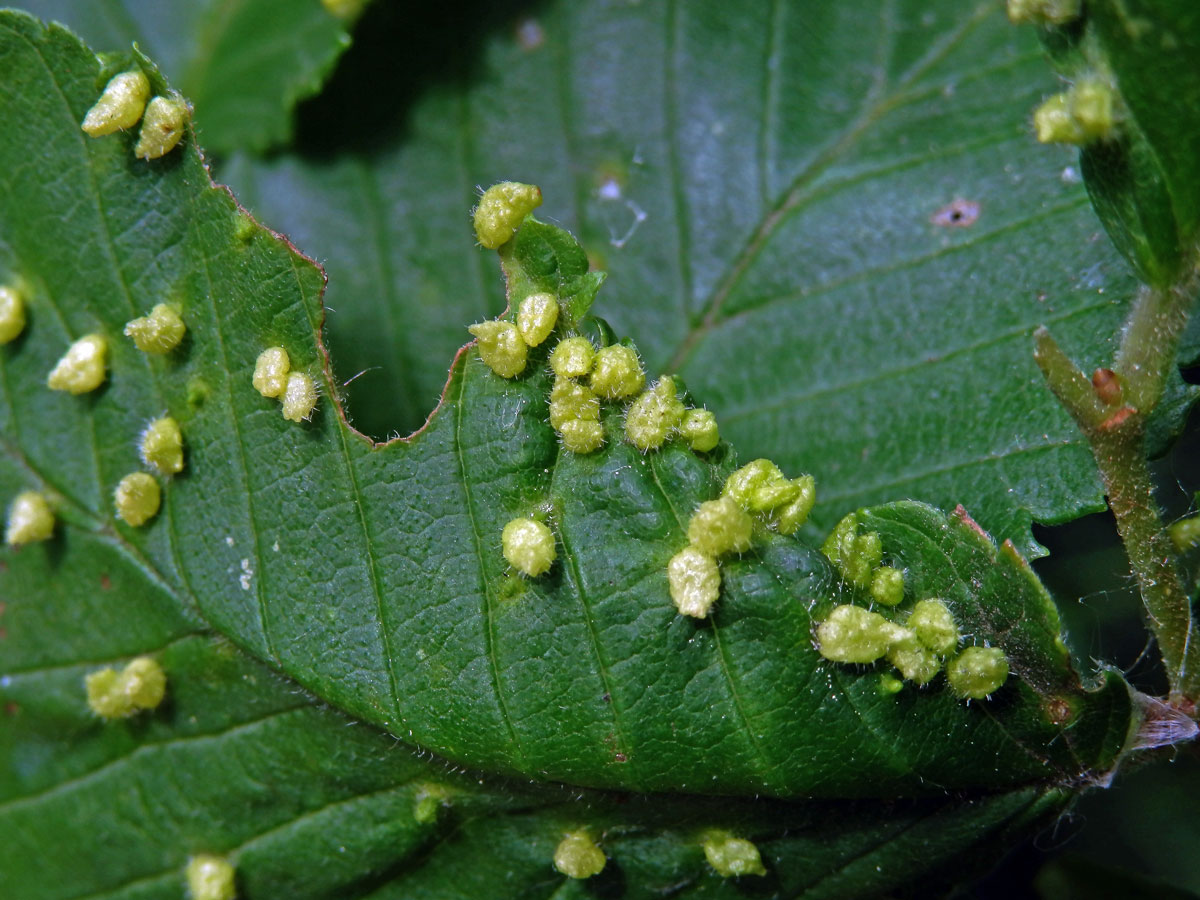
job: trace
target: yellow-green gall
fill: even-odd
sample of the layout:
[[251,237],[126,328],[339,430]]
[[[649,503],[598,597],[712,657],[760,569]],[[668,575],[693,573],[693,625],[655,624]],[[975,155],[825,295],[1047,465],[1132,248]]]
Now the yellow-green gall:
[[723,877],[735,877],[749,875],[764,876],[767,872],[762,862],[759,850],[753,842],[734,836],[730,831],[714,829],[705,833],[702,844],[706,858],[710,866]]
[[705,409],[692,409],[686,411],[678,427],[679,435],[687,441],[693,450],[699,452],[708,452],[716,447],[720,439],[716,417],[713,413]]
[[288,375],[290,370],[290,359],[286,351],[281,347],[275,346],[262,351],[257,358],[252,379],[253,386],[265,398],[278,398],[286,391]]
[[742,553],[750,549],[752,534],[752,519],[742,508],[726,495],[718,499],[701,503],[689,521],[688,534],[691,545],[708,556],[716,557],[729,552]]
[[362,12],[367,0],[322,0],[322,4],[326,10],[339,19],[348,20],[353,20]]
[[1008,661],[1002,649],[983,647],[968,647],[946,664],[946,676],[950,687],[957,696],[966,699],[983,699],[1001,687],[1009,675]]
[[185,871],[185,875],[191,900],[233,900],[236,896],[235,869],[225,858],[213,855],[203,854],[190,858]]
[[701,618],[706,617],[718,598],[721,581],[719,569],[716,559],[690,546],[673,556],[668,565],[668,578],[671,598],[681,614]]
[[522,300],[519,306],[517,320],[517,327],[523,339],[528,346],[539,346],[553,331],[559,317],[559,306],[557,298],[553,294],[543,292],[529,295]]
[[555,540],[552,532],[546,525],[531,518],[516,518],[506,524],[501,535],[503,555],[510,564],[529,577],[537,577],[549,570],[556,558]]
[[815,504],[816,497],[815,480],[812,475],[805,475],[793,480],[793,484],[798,488],[799,492],[794,500],[772,511],[770,522],[779,533],[786,535],[793,534],[805,523]]
[[854,605],[846,604],[835,607],[827,618],[816,628],[820,654],[827,659],[843,663],[871,663],[885,656],[893,642],[904,635],[904,630],[878,614]]
[[9,507],[6,525],[5,541],[10,547],[48,540],[52,536],[55,525],[55,517],[45,497],[40,493],[33,491],[19,493]]
[[924,599],[915,605],[907,623],[908,627],[913,629],[921,643],[943,657],[949,654],[957,647],[960,636],[952,614],[946,604],[941,599]]
[[474,212],[474,226],[478,242],[487,249],[495,249],[510,240],[526,216],[542,203],[542,194],[537,186],[513,182],[503,182],[487,188]]
[[160,665],[151,657],[138,657],[128,663],[119,674],[111,668],[105,668],[89,674],[84,679],[88,705],[95,714],[107,719],[127,718],[141,711],[155,709],[165,697],[166,676]]
[[75,341],[57,363],[47,378],[47,384],[51,389],[65,391],[76,395],[92,391],[105,382],[106,374],[107,341],[102,335],[92,334]]
[[1069,93],[1071,98],[1071,114],[1085,142],[1109,137],[1113,130],[1114,118],[1115,92],[1109,83],[1095,79],[1084,79],[1073,86]]
[[591,389],[565,378],[558,378],[555,383],[550,394],[549,413],[550,422],[555,429],[560,431],[563,425],[573,420],[598,421],[600,409],[599,399]]
[[564,423],[558,432],[564,446],[567,450],[579,454],[586,454],[592,452],[602,446],[605,439],[603,427],[598,421],[591,421],[583,419],[576,419]]
[[1081,0],[1007,0],[1007,16],[1013,24],[1033,24],[1042,26],[1067,24],[1081,16]]
[[468,330],[476,337],[480,356],[484,363],[501,377],[512,378],[524,371],[527,360],[527,346],[517,326],[507,321],[490,320],[469,326]]
[[1194,516],[1176,521],[1168,529],[1168,533],[1174,545],[1179,552],[1186,552],[1200,545],[1200,516]]
[[134,149],[135,157],[148,160],[160,158],[169,152],[181,141],[190,113],[187,103],[180,98],[174,97],[170,98],[159,96],[152,99],[146,109],[138,141]]
[[420,824],[430,824],[437,820],[439,809],[449,801],[449,792],[445,787],[435,784],[425,784],[418,788],[414,797],[413,814],[414,820]]
[[315,382],[308,374],[297,372],[291,372],[287,377],[286,387],[281,398],[282,414],[285,419],[295,422],[306,420],[311,416],[317,404],[318,394]]
[[554,866],[561,873],[573,879],[585,879],[598,874],[605,868],[606,857],[603,851],[585,830],[581,829],[566,834],[557,846],[554,855]]
[[630,347],[623,345],[611,345],[596,352],[590,379],[590,385],[597,394],[608,399],[620,399],[636,393],[642,389],[645,383],[645,375],[636,352]]
[[114,76],[107,84],[99,100],[89,109],[81,126],[86,133],[93,137],[99,137],[132,127],[142,116],[150,90],[148,79],[140,70],[132,70]]
[[1114,131],[1116,96],[1111,84],[1098,79],[1081,79],[1069,91],[1052,96],[1034,112],[1034,125],[1037,138],[1042,143],[1054,142],[1081,145],[1109,138]]
[[1076,143],[1079,139],[1078,130],[1070,115],[1070,99],[1066,91],[1047,98],[1034,112],[1033,123],[1036,137],[1039,142],[1046,143],[1060,142],[1067,143]]
[[125,335],[131,338],[139,350],[153,354],[165,354],[174,349],[181,341],[186,331],[186,326],[176,308],[166,304],[156,304],[147,316],[136,318],[127,323],[124,330]]
[[134,472],[122,478],[114,492],[114,503],[117,515],[131,526],[140,526],[157,514],[161,503],[161,488],[153,476],[143,472]]
[[654,386],[637,397],[629,407],[625,417],[625,431],[627,440],[634,446],[644,451],[660,448],[682,420],[685,409],[681,401],[677,399],[674,380],[667,376],[658,380]]
[[884,566],[874,570],[871,577],[870,594],[875,602],[888,606],[896,606],[904,599],[904,579],[902,571],[893,567]]
[[154,709],[162,702],[165,694],[166,676],[160,665],[151,657],[138,657],[127,664],[122,674],[125,693],[136,708],[145,710]]
[[875,568],[882,562],[882,547],[879,535],[875,532],[859,533],[857,514],[851,513],[841,520],[822,545],[822,552],[838,569],[845,580],[863,589],[869,589]]
[[183,470],[184,466],[183,444],[181,430],[176,420],[168,416],[153,420],[142,433],[139,443],[139,451],[141,458],[147,467],[157,470],[160,474],[167,475],[177,474]]
[[893,640],[887,654],[887,658],[901,673],[905,679],[919,685],[927,684],[940,670],[940,661],[934,652],[924,645],[911,629],[900,629],[899,636]]
[[580,336],[574,336],[558,341],[550,355],[551,370],[560,378],[573,377],[584,377],[591,372],[596,351],[588,339]]
[[757,459],[738,469],[727,478],[724,493],[748,510],[755,512],[767,512],[794,502],[802,494],[802,485],[786,478],[776,464],[767,459]]
[[21,334],[26,325],[26,317],[24,300],[19,290],[10,286],[0,286],[0,345],[6,344],[12,341]]
[[880,674],[878,682],[878,693],[882,696],[891,696],[901,691],[904,686],[903,680],[890,673],[885,672]]

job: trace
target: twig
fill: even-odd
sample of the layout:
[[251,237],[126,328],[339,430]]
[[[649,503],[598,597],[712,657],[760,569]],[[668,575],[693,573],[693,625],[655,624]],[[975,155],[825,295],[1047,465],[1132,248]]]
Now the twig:
[[1167,670],[1172,704],[1192,709],[1200,693],[1200,636],[1178,565],[1175,549],[1167,534],[1156,503],[1146,458],[1145,441],[1147,420],[1161,398],[1196,291],[1194,272],[1185,282],[1169,288],[1143,288],[1132,306],[1112,369],[1097,369],[1090,381],[1063,352],[1045,327],[1035,333],[1035,358],[1049,386],[1083,431],[1092,449],[1123,542]]

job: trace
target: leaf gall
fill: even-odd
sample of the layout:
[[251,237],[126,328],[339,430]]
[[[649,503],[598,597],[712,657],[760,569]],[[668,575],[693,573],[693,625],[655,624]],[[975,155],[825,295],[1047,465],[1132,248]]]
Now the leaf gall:
[[715,559],[690,545],[673,556],[668,565],[668,576],[670,595],[677,609],[681,614],[699,618],[707,616],[718,598],[721,581],[719,568]]
[[487,189],[482,196],[473,216],[474,226],[478,242],[487,249],[495,249],[509,241],[526,216],[542,203],[542,194],[537,186],[513,182],[502,182]]
[[114,76],[107,84],[100,98],[88,111],[81,126],[86,133],[93,137],[99,137],[132,127],[142,116],[150,90],[148,79],[140,70],[132,70]]
[[598,874],[604,869],[607,861],[603,851],[585,830],[580,829],[566,834],[557,846],[554,855],[554,866],[561,873],[573,879],[586,879]]
[[476,337],[480,356],[484,363],[498,375],[507,378],[515,377],[525,370],[527,359],[527,346],[517,326],[509,322],[491,320],[469,326],[468,330]]
[[291,372],[287,377],[286,387],[281,399],[283,418],[295,422],[306,420],[311,416],[317,404],[318,394],[314,380],[309,375],[299,372]]
[[571,377],[584,377],[591,372],[596,350],[587,338],[576,336],[563,339],[557,343],[550,355],[551,370],[560,378]]
[[134,149],[135,157],[147,160],[160,158],[170,152],[181,141],[190,113],[188,106],[181,98],[169,98],[158,96],[153,99],[146,108],[138,142]]
[[194,900],[234,900],[236,893],[234,868],[225,858],[213,855],[201,854],[191,858],[186,866],[185,875],[190,896]]
[[75,395],[89,392],[99,387],[106,379],[107,340],[99,334],[91,334],[79,339],[72,344],[47,377],[47,384],[51,389],[65,391]]
[[553,331],[559,316],[559,306],[557,298],[553,294],[543,292],[529,295],[521,301],[518,312],[517,325],[522,338],[528,346],[537,346],[544,342]]
[[949,685],[956,695],[965,699],[983,699],[1001,687],[1009,675],[1009,664],[1002,649],[993,647],[968,647],[946,664],[946,674]]
[[893,641],[903,636],[904,631],[877,613],[849,604],[836,606],[827,618],[816,628],[820,654],[831,661],[843,663],[871,663],[883,657],[888,651]]
[[55,525],[55,517],[45,497],[40,493],[33,491],[19,493],[9,507],[5,535],[5,543],[10,546],[19,546],[30,543],[48,540],[52,536]]
[[95,714],[106,719],[128,718],[141,711],[155,709],[165,697],[166,676],[160,665],[151,657],[138,657],[128,663],[119,674],[111,668],[105,668],[89,674],[84,678],[88,705]]
[[287,386],[287,377],[290,371],[290,360],[286,350],[277,346],[262,351],[257,358],[252,379],[253,386],[263,397],[276,398],[283,394]]
[[180,427],[174,418],[168,416],[153,420],[142,433],[139,444],[139,453],[146,466],[155,470],[164,475],[178,474],[184,468],[183,445]]
[[118,516],[128,524],[135,527],[142,525],[157,514],[161,503],[161,488],[153,476],[143,472],[134,472],[122,478],[114,492],[114,504]]
[[127,323],[124,330],[125,335],[131,338],[139,350],[153,354],[166,354],[175,348],[181,341],[186,331],[186,326],[175,307],[165,304],[156,304],[147,316],[136,318]]
[[635,350],[625,345],[613,345],[601,349],[595,353],[593,368],[590,377],[590,385],[597,394],[608,399],[620,399],[631,395],[641,390],[645,383],[645,375]]
[[736,877],[748,875],[765,876],[766,870],[762,863],[759,850],[753,842],[735,836],[729,831],[713,829],[705,834],[702,845],[708,864],[722,877]]
[[502,532],[502,548],[505,559],[512,565],[528,577],[536,577],[548,571],[556,558],[555,542],[554,535],[546,525],[531,518],[516,518],[507,523]]
[[686,440],[694,451],[701,452],[708,452],[715,448],[720,440],[718,427],[715,415],[706,409],[691,409],[686,412],[678,428],[681,437]]
[[11,286],[0,286],[0,345],[6,344],[16,339],[22,332],[26,325],[26,317],[24,300],[19,290]]
[[752,534],[752,521],[749,515],[728,496],[723,496],[718,499],[701,503],[689,521],[688,534],[690,544],[707,556],[716,557],[729,552],[742,553],[750,549]]

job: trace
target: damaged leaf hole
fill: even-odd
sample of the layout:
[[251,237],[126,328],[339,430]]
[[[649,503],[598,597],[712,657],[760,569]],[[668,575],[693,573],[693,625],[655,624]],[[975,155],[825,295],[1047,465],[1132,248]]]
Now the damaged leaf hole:
[[981,210],[980,203],[958,198],[938,209],[929,219],[932,224],[939,227],[958,227],[963,228],[971,226],[978,220]]

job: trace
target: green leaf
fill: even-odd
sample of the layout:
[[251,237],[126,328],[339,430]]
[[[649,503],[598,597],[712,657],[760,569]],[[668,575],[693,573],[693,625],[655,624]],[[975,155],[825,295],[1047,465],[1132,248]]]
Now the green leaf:
[[[607,447],[586,457],[561,451],[546,416],[545,345],[519,379],[501,380],[469,349],[456,358],[441,409],[413,439],[375,446],[345,425],[320,341],[322,273],[211,185],[192,137],[161,161],[134,160],[131,134],[90,140],[77,125],[103,85],[100,62],[69,33],[7,11],[0,22],[0,152],[0,279],[21,285],[30,306],[26,333],[0,351],[0,497],[35,488],[49,496],[60,523],[51,541],[3,551],[5,652],[0,701],[15,725],[0,732],[0,832],[0,893],[28,896],[178,896],[185,857],[200,851],[233,855],[247,896],[480,895],[512,875],[513,892],[588,890],[553,873],[548,862],[562,833],[581,824],[599,829],[614,862],[608,888],[643,897],[673,886],[708,896],[741,893],[705,869],[698,834],[713,826],[748,835],[761,845],[775,895],[860,896],[902,888],[932,868],[931,884],[1060,810],[1078,784],[1113,767],[1137,720],[1131,691],[1114,672],[1087,688],[1071,668],[1052,605],[1015,550],[996,546],[967,519],[911,502],[862,510],[861,521],[882,536],[886,561],[905,571],[910,593],[897,618],[919,597],[945,597],[968,641],[1003,646],[1013,674],[989,701],[960,702],[941,681],[881,694],[885,662],[858,668],[828,662],[813,645],[813,626],[837,603],[867,603],[805,542],[761,530],[750,554],[722,560],[723,594],[714,616],[701,622],[677,616],[666,589],[666,560],[687,543],[686,522],[697,502],[715,497],[737,460],[727,444],[699,456],[677,442],[644,456],[621,441],[621,408],[606,407]],[[514,302],[533,289],[555,288],[581,315],[599,285],[580,248],[562,230],[531,220],[501,252]],[[119,478],[138,468],[136,437],[146,420],[167,411],[183,426],[188,467],[166,484],[163,510],[139,529],[114,520],[110,496]],[[86,710],[82,676],[137,653],[154,653],[169,675],[169,701],[141,719],[101,724]],[[325,394],[311,423],[288,423],[249,383],[257,353],[275,343],[288,348],[294,367],[318,379]],[[542,513],[555,528],[560,560],[543,579],[524,579],[505,569],[498,534],[511,517]],[[72,340],[92,332],[109,339],[107,384],[78,398],[46,390],[45,375]],[[159,302],[179,303],[189,332],[183,346],[165,358],[146,357],[121,335],[124,323]],[[454,793],[446,821],[421,822],[413,806],[431,779]],[[459,775],[408,752],[368,725],[349,725],[342,712],[481,772]],[[46,878],[45,848],[76,855],[65,881]],[[574,792],[576,786],[721,795],[709,798]],[[757,800],[758,795],[825,798],[800,802]]]
[[[337,898],[374,897],[523,897],[534,891],[587,895],[549,866],[562,833],[585,823],[601,836],[609,860],[599,886],[627,898],[673,896],[742,896],[737,883],[720,879],[706,864],[698,836],[716,825],[754,839],[770,871],[759,887],[780,896],[846,897],[876,894],[922,876],[928,886],[981,866],[979,855],[962,857],[963,843],[984,842],[993,851],[1061,809],[1064,791],[1028,789],[956,803],[935,800],[845,804],[677,798],[665,806],[660,798],[564,791],[452,771],[442,761],[413,755],[390,739],[318,705],[286,681],[222,642],[188,633],[161,647],[148,645],[171,675],[169,704],[149,717],[107,726],[92,717],[82,700],[82,676],[99,662],[58,655],[55,665],[10,674],[2,689],[9,723],[0,734],[0,824],[7,838],[0,850],[0,891],[27,900],[81,896],[113,898],[181,897],[185,862],[193,853],[219,853],[235,864],[241,897]],[[153,616],[162,605],[154,584],[136,580],[122,584],[123,612]],[[24,617],[38,616],[43,594],[36,589],[18,604]],[[70,859],[70,864],[47,870],[46,859]]]
[[[547,341],[516,380],[496,377],[470,349],[455,360],[440,409],[413,439],[374,446],[343,424],[319,343],[321,273],[283,242],[247,224],[226,192],[210,187],[194,147],[150,165],[131,158],[128,136],[88,140],[75,125],[96,93],[95,62],[67,33],[7,17],[3,118],[31,127],[52,176],[8,178],[0,205],[5,269],[28,290],[31,325],[4,363],[7,484],[46,490],[62,512],[69,541],[77,528],[114,535],[163,582],[181,608],[195,608],[208,624],[344,711],[464,765],[596,787],[801,796],[906,796],[940,790],[1069,782],[1112,765],[1131,727],[1131,696],[1117,675],[1089,693],[1072,671],[1053,609],[1014,551],[999,554],[969,526],[921,506],[896,508],[903,530],[878,525],[888,557],[907,572],[916,594],[949,598],[972,643],[999,642],[1014,674],[996,705],[960,703],[945,686],[881,696],[878,666],[862,671],[828,662],[813,647],[814,624],[853,595],[822,556],[798,541],[763,531],[750,554],[722,563],[722,600],[710,621],[678,617],[667,591],[666,562],[687,544],[687,519],[700,502],[716,497],[736,461],[728,446],[700,456],[676,442],[646,456],[622,441],[621,406],[605,407],[606,448],[585,457],[561,450],[547,413]],[[142,420],[165,409],[181,424],[187,445],[187,472],[168,483],[163,511],[143,529],[114,522],[108,498],[119,479],[137,467],[135,442]],[[589,298],[596,288],[578,248],[558,229],[533,224],[503,249],[513,304],[534,287]],[[327,396],[311,423],[288,423],[249,383],[257,353],[273,344],[288,348],[294,369],[318,378]],[[45,390],[44,379],[55,358],[80,334],[98,332],[111,342],[109,385],[83,398]],[[544,516],[554,526],[561,562],[543,579],[524,579],[506,566],[498,543],[504,523],[529,514]],[[161,360],[146,357],[121,336],[122,323],[165,297],[181,305],[189,331],[183,352]],[[0,171],[19,174],[29,141],[17,129],[0,151]],[[986,773],[962,765],[964,745],[989,761]],[[24,551],[54,556],[54,543]],[[944,568],[947,553],[969,559]]]
[[1190,1],[1099,0],[1087,4],[1082,20],[1042,32],[1045,44],[1063,75],[1072,80],[1098,73],[1112,80],[1118,101],[1117,120],[1112,138],[1091,142],[1081,150],[1081,162],[1091,196],[1111,238],[1148,283],[1160,286],[1176,281],[1192,256],[1200,219],[1200,81],[1192,62],[1200,51],[1200,10]]
[[155,58],[196,109],[206,149],[226,154],[240,148],[263,150],[286,142],[293,132],[293,110],[297,103],[317,92],[350,42],[348,25],[315,0],[239,0],[234,3],[211,1],[164,4],[153,0],[32,0],[21,5],[42,19],[63,21],[97,48],[122,51],[135,42],[142,53]]
[[[603,312],[619,332],[636,335],[652,369],[680,372],[743,452],[817,474],[824,500],[813,521],[827,529],[849,508],[905,496],[948,508],[962,502],[987,529],[1036,555],[1027,524],[1062,521],[1104,505],[1089,452],[1032,365],[1031,331],[1048,323],[1084,366],[1103,364],[1135,281],[1098,230],[1071,154],[1037,145],[1029,131],[1029,113],[1052,85],[1031,30],[1012,28],[996,3],[861,1],[832,5],[552,4],[524,20],[485,19],[487,40],[458,51],[439,42],[438,18],[396,21],[378,8],[327,94],[307,111],[299,152],[266,161],[238,156],[219,172],[249,206],[330,267],[329,336],[356,423],[373,435],[404,433],[421,422],[441,386],[438,364],[459,342],[455,322],[499,313],[504,301],[471,248],[462,209],[474,200],[474,187],[510,177],[538,182],[547,193],[547,216],[575,230],[592,259],[611,274]],[[413,99],[410,85],[381,101],[373,67],[401,27],[423,35],[437,79]],[[955,199],[979,203],[978,220],[968,212],[953,225]]]
[[[397,746],[393,738],[347,720],[223,640],[201,635],[194,619],[179,613],[170,593],[118,534],[70,527],[52,555],[26,551],[6,557],[0,587],[7,600],[0,621],[7,631],[4,675],[0,676],[0,834],[0,895],[31,900],[68,897],[177,898],[183,894],[183,867],[193,853],[218,853],[235,863],[241,897],[343,900],[358,897],[525,897],[532,891],[584,893],[549,867],[562,832],[585,824],[600,833],[610,859],[600,885],[627,898],[662,896],[740,896],[747,885],[722,880],[706,865],[699,837],[706,828],[723,826],[756,841],[769,872],[760,888],[779,896],[860,897],[903,887],[918,877],[927,889],[985,865],[993,853],[1062,809],[1067,791],[1031,788],[970,799],[847,803],[656,797],[572,791],[452,770],[445,762]],[[86,707],[82,680],[87,673],[143,653],[153,654],[168,673],[168,699],[160,709],[137,719],[103,724]],[[48,870],[46,860],[71,860]]]

